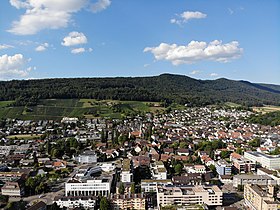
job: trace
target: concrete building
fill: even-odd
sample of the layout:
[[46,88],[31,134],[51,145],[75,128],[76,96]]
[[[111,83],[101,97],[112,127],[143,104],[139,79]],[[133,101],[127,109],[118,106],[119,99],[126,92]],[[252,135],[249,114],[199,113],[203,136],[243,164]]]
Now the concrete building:
[[220,206],[222,205],[223,195],[222,191],[216,186],[202,186],[204,185],[177,187],[173,185],[168,185],[170,186],[159,186],[157,189],[157,198],[158,208],[169,205],[175,205],[186,206],[196,204],[211,206]]
[[162,180],[152,180],[148,179],[146,180],[141,180],[141,191],[144,192],[156,192],[158,186],[161,185],[161,186],[172,185],[172,181],[170,179]]
[[9,155],[12,148],[10,147],[12,146],[0,146],[0,155],[4,155],[5,156]]
[[95,163],[97,162],[97,157],[94,151],[84,151],[83,153],[76,157],[75,158],[76,161],[82,164],[86,164]]
[[55,201],[57,205],[61,208],[65,207],[70,209],[77,208],[81,207],[85,209],[94,209],[94,206],[95,208],[97,198],[94,196],[58,196],[60,197],[55,197]]
[[230,156],[230,159],[233,164],[233,170],[237,172],[238,173],[248,173],[256,170],[256,166],[255,162],[252,161],[243,157],[242,155],[236,153],[232,153]]
[[270,155],[262,153],[255,151],[249,151],[244,153],[244,158],[246,158],[254,162],[254,163],[258,163],[263,167],[273,170],[276,170],[280,169],[280,155]]
[[145,200],[144,194],[126,194],[122,195],[118,194],[119,195],[114,195],[111,197],[111,201],[113,205],[113,209],[116,210],[124,210],[131,209],[144,210],[146,209]]
[[280,203],[274,199],[274,187],[270,185],[269,186],[261,187],[260,185],[248,184],[244,186],[244,198],[246,206],[247,206],[252,210],[278,210],[280,206],[279,207]]
[[222,159],[216,162],[215,163],[216,170],[219,175],[231,175],[232,167],[232,165],[226,162],[226,161]]
[[167,171],[162,161],[157,161],[155,162],[150,164],[150,166],[153,180],[154,179],[158,179],[156,180],[163,179],[163,180],[167,179]]
[[131,160],[129,159],[124,159],[122,162],[122,170],[120,175],[121,177],[121,182],[125,182],[123,183],[129,182],[133,182],[133,173],[132,169],[133,169],[131,162]]
[[65,183],[65,196],[99,196],[97,195],[105,196],[109,196],[111,189],[111,185],[113,177],[108,175],[109,176],[104,176],[96,178],[92,178],[77,180],[79,179],[73,179]]
[[239,184],[240,185],[252,184],[267,185],[277,185],[277,181],[272,179],[272,178],[266,175],[249,175],[243,174],[241,175],[235,175],[233,178],[233,186],[237,188]]
[[24,189],[19,182],[6,182],[4,186],[1,189],[1,191],[2,195],[13,196],[15,196],[20,197],[24,195]]

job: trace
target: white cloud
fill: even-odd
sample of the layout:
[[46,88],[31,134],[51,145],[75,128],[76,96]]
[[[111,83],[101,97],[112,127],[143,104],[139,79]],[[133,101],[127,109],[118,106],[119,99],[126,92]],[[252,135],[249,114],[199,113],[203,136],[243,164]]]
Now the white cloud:
[[71,52],[71,53],[76,54],[78,54],[86,52],[85,48],[74,48],[76,49],[72,49]]
[[210,76],[213,77],[217,77],[219,75],[216,73],[211,73]]
[[230,14],[231,15],[235,12],[230,8],[228,8],[228,11]]
[[47,29],[56,29],[60,28],[67,27],[71,19],[72,14],[78,11],[82,8],[86,6],[88,0],[28,0],[24,1],[16,0],[10,0],[11,5],[18,9],[26,9],[25,14],[22,15],[19,20],[12,23],[12,27],[7,31],[14,34],[19,35],[30,35],[35,34],[42,30]]
[[25,59],[23,55],[21,54],[16,54],[12,56],[6,54],[1,56],[0,57],[0,77],[3,78],[12,78],[16,77],[18,78],[22,77],[26,77],[32,69],[32,67],[25,68],[26,63],[30,61],[30,59]]
[[144,68],[146,68],[151,65],[149,64],[144,64]]
[[13,48],[13,46],[5,44],[1,44],[3,45],[0,44],[0,51],[1,50],[12,48]]
[[64,38],[62,43],[60,43],[64,46],[72,46],[76,45],[85,44],[87,43],[87,39],[85,35],[84,34],[79,32],[73,31],[74,32],[70,32],[69,35]]
[[95,13],[99,12],[106,9],[106,8],[110,6],[111,2],[110,0],[98,0],[97,2],[90,5],[90,10]]
[[46,50],[49,46],[49,44],[48,43],[44,43],[40,45],[35,48],[35,51],[41,52]]
[[93,50],[94,49],[90,48],[89,47],[88,52],[92,52]]
[[221,62],[225,63],[240,57],[243,51],[243,49],[239,47],[239,43],[237,41],[233,41],[222,45],[222,41],[215,40],[207,44],[206,42],[192,41],[186,45],[182,45],[162,43],[156,47],[146,47],[143,52],[151,52],[154,56],[156,60],[166,60],[172,62],[173,65],[188,64],[207,60]]
[[200,73],[200,71],[198,70],[192,70],[194,71],[190,72],[191,75],[195,75]]
[[172,18],[170,21],[171,23],[181,25],[183,23],[187,22],[192,19],[200,19],[208,17],[206,16],[208,15],[198,11],[192,12],[194,11],[192,11],[186,11],[184,12],[179,15],[178,16],[177,14],[178,18]]

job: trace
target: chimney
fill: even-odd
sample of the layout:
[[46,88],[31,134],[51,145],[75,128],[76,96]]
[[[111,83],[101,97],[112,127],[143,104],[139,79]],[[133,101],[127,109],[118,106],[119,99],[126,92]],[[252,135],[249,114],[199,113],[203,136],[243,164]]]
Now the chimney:
[[274,186],[273,185],[269,185],[268,187],[269,197],[273,197],[274,195]]

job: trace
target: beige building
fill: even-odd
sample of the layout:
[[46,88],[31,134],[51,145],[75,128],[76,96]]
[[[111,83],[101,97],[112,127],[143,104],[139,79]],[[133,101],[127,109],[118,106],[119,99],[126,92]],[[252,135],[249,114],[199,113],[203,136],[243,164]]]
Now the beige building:
[[266,186],[261,187],[260,185],[250,184],[246,184],[244,188],[244,193],[245,205],[249,207],[249,209],[254,210],[278,210],[280,207],[280,203],[274,199],[274,186],[270,185],[268,187]]
[[222,191],[216,186],[205,186],[201,185],[191,186],[178,187],[173,185],[171,186],[159,186],[157,189],[157,201],[159,209],[161,207],[159,206],[175,205],[186,206],[196,204],[211,206],[220,206],[222,205],[223,195]]
[[24,195],[24,188],[17,182],[6,182],[4,186],[1,189],[1,191],[2,195],[13,196],[19,196],[19,197]]
[[114,195],[111,197],[111,201],[113,205],[113,209],[116,210],[137,209],[138,210],[145,210],[146,205],[145,204],[145,198],[143,194],[126,194],[122,195],[118,194],[120,195]]

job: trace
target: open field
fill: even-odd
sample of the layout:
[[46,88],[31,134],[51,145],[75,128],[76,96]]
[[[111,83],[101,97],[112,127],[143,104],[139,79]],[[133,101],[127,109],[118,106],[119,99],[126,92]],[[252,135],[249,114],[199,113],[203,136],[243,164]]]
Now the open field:
[[165,108],[161,107],[158,102],[125,101],[111,100],[80,99],[79,99],[48,99],[44,100],[40,100],[37,106],[30,106],[26,107],[22,106],[18,107],[12,107],[8,106],[13,102],[11,101],[0,101],[0,118],[15,118],[27,120],[27,119],[34,120],[39,120],[48,119],[59,120],[65,116],[70,117],[83,117],[92,118],[101,117],[116,118],[120,118],[126,115],[141,113],[146,112],[155,112],[164,110]]
[[37,139],[41,137],[41,134],[37,135],[32,134],[34,135],[28,134],[21,134],[17,135],[11,135],[6,137],[9,139]]
[[263,107],[253,107],[253,109],[254,111],[263,113],[263,114],[276,111],[280,111],[280,106],[265,106]]

